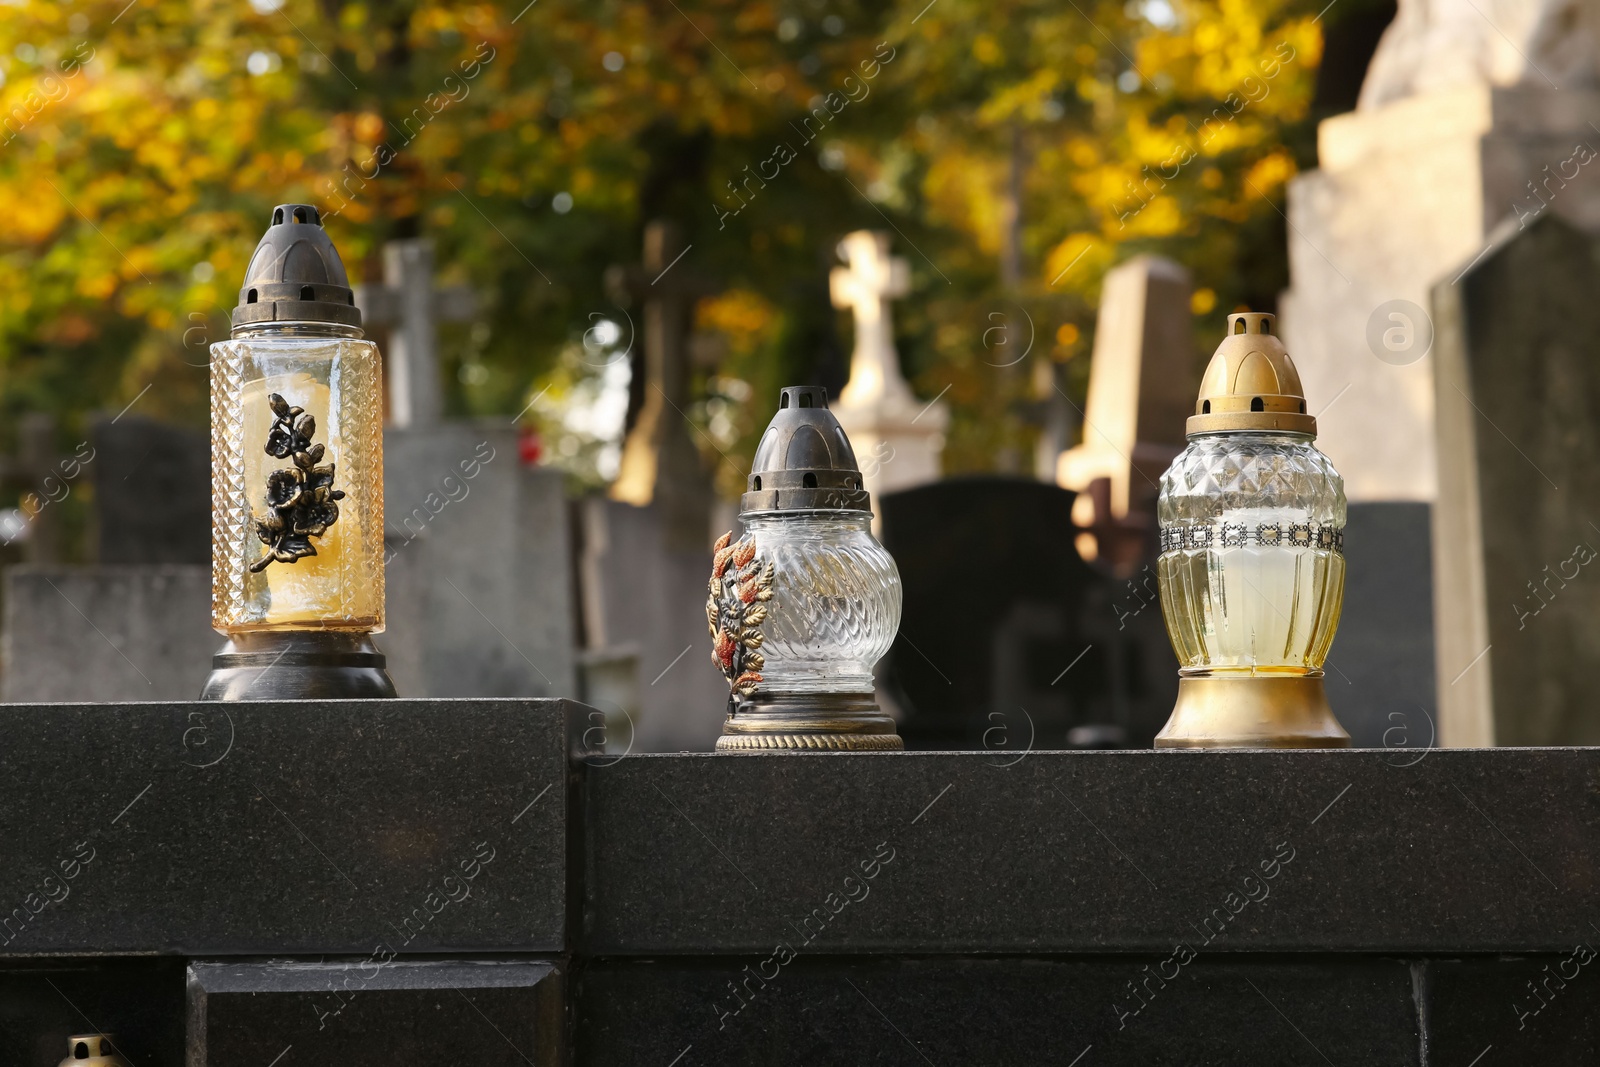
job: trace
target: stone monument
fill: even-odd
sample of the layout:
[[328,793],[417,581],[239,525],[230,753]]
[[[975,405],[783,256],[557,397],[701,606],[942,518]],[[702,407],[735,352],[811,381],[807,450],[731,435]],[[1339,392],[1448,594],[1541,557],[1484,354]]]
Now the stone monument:
[[429,426],[437,424],[442,414],[442,394],[437,353],[436,327],[439,322],[470,322],[476,313],[476,295],[467,287],[434,288],[434,248],[430,239],[416,238],[388,241],[383,247],[383,283],[356,285],[355,298],[366,326],[388,328],[388,342],[384,351],[387,392],[388,424],[394,427]]
[[1309,396],[1320,398],[1320,445],[1340,465],[1351,501],[1433,500],[1437,492],[1435,440],[1435,359],[1426,352],[1430,331],[1421,310],[1435,281],[1452,281],[1481,250],[1492,227],[1508,215],[1524,226],[1548,209],[1588,228],[1600,226],[1600,175],[1590,163],[1600,146],[1600,134],[1591,123],[1599,113],[1600,13],[1592,3],[1565,0],[1488,4],[1471,0],[1403,0],[1371,64],[1357,111],[1322,122],[1318,132],[1318,167],[1291,182],[1288,211],[1291,287],[1282,300],[1284,330]]
[[384,284],[357,286],[356,299],[366,321],[390,326],[387,362],[388,422],[385,431],[385,560],[388,590],[388,628],[383,642],[397,687],[406,695],[489,697],[563,694],[575,691],[575,645],[567,512],[561,472],[521,464],[515,427],[508,420],[444,421],[437,323],[471,320],[476,302],[470,289],[433,287],[433,244],[421,238],[389,242],[384,249]]
[[881,495],[937,480],[941,474],[941,456],[950,412],[936,400],[924,403],[915,396],[902,373],[893,340],[891,300],[909,294],[910,278],[907,261],[890,255],[890,238],[887,232],[862,230],[850,233],[839,242],[838,253],[847,266],[834,268],[829,278],[833,306],[852,310],[855,333],[850,376],[833,409],[854,447],[868,491],[876,502]]
[[1600,241],[1549,215],[1522,231],[1508,219],[1485,254],[1456,281],[1442,280],[1434,289],[1439,485],[1433,536],[1440,734],[1447,746],[1600,744],[1600,717],[1595,714],[1592,683],[1600,668],[1600,574],[1588,569],[1600,548],[1593,501],[1600,496],[1600,384],[1591,349],[1600,327]]
[[[1056,483],[1079,494],[1073,504],[1073,520],[1099,541],[1116,538],[1120,527],[1129,539],[1152,523],[1161,474],[1184,446],[1185,421],[1193,409],[1198,377],[1193,351],[1189,274],[1179,263],[1143,254],[1116,267],[1105,276],[1094,343],[1082,443],[1064,452],[1057,462]],[[1116,562],[1126,554],[1120,548],[1094,543],[1096,557]]]

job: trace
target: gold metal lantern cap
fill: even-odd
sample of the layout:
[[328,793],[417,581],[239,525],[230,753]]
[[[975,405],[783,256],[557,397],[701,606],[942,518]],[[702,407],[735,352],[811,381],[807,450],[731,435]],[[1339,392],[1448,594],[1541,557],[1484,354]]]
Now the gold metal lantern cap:
[[1273,314],[1239,313],[1229,316],[1229,332],[1212,357],[1201,384],[1194,415],[1186,421],[1186,435],[1236,431],[1290,432],[1316,436],[1316,419],[1308,414],[1301,378],[1275,328]]
[[1228,332],[1211,360],[1186,429],[1189,444],[1163,475],[1157,505],[1160,530],[1159,585],[1164,619],[1180,666],[1179,694],[1173,713],[1156,740],[1157,748],[1250,748],[1343,747],[1350,740],[1329,709],[1323,689],[1323,666],[1339,620],[1345,571],[1343,547],[1346,506],[1341,477],[1313,442],[1317,422],[1308,414],[1301,380],[1269,314],[1242,313],[1229,316]]
[[68,1051],[66,1057],[60,1061],[58,1067],[131,1067],[128,1060],[118,1054],[113,1047],[112,1034],[75,1034],[68,1038]]

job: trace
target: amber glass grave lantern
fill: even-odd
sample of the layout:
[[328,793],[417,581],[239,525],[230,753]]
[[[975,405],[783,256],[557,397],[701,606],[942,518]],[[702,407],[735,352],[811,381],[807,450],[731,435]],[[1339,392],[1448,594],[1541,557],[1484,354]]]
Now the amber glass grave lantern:
[[1166,625],[1180,664],[1179,695],[1173,713],[1154,743],[1163,748],[1342,747],[1350,742],[1326,703],[1322,669],[1340,617],[1345,569],[1342,552],[1346,505],[1341,476],[1314,444],[1317,422],[1308,414],[1299,376],[1267,313],[1230,315],[1229,333],[1215,352],[1202,382],[1195,415],[1187,420],[1188,445],[1162,477],[1158,506],[1160,530],[1159,588]]
[[364,339],[345,269],[313,206],[290,204],[277,207],[248,267],[228,339],[211,348],[213,488],[213,626],[228,638],[202,694],[203,699],[391,697],[396,694],[371,636],[384,628],[382,408],[380,355],[375,344]]
[[882,750],[903,748],[892,721],[874,702],[873,667],[891,646],[901,618],[902,588],[895,562],[872,534],[870,502],[851,446],[821,387],[789,387],[782,389],[778,409],[759,445],[741,504],[742,538],[726,535],[716,544],[707,612],[715,663],[730,682],[729,714],[717,750]]

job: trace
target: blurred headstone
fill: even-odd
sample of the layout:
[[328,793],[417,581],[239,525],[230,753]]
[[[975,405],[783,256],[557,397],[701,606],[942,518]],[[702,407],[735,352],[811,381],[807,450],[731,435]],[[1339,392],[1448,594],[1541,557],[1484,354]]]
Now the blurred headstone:
[[1429,504],[1397,501],[1350,503],[1346,528],[1346,570],[1342,614],[1325,670],[1325,688],[1330,705],[1351,738],[1352,748],[1428,748],[1438,743],[1434,640],[1435,620]]
[[135,415],[97,422],[90,431],[94,457],[88,468],[95,485],[94,510],[98,561],[105,564],[209,564],[211,556],[210,445],[206,431],[171,425]]
[[925,403],[915,396],[902,373],[894,343],[891,301],[910,292],[910,273],[906,260],[891,255],[889,233],[863,230],[848,234],[839,242],[838,255],[848,265],[834,268],[829,278],[833,306],[852,310],[855,335],[849,380],[832,408],[850,439],[876,509],[880,495],[938,480],[942,471],[942,450],[950,413],[937,399]]
[[710,540],[694,550],[677,550],[669,544],[668,524],[659,504],[641,507],[593,496],[579,502],[579,567],[584,630],[585,698],[608,716],[606,750],[625,748],[629,738],[615,736],[614,719],[632,717],[633,751],[710,751],[719,735],[726,712],[728,691],[726,681],[711,662],[704,607],[712,560]]
[[[1098,557],[1126,572],[1148,557],[1161,475],[1185,445],[1185,421],[1193,413],[1198,383],[1193,349],[1189,273],[1177,263],[1154,256],[1138,256],[1110,271],[1105,277],[1094,342],[1082,443],[1060,455],[1056,483],[1079,494],[1073,515],[1078,525],[1094,532]],[[1091,491],[1100,479],[1107,483],[1103,491]]]
[[84,456],[59,456],[55,439],[56,425],[54,417],[47,413],[33,412],[22,416],[18,425],[16,455],[0,458],[0,480],[22,493],[21,511],[26,520],[26,528],[18,528],[15,517],[7,516],[2,538],[6,544],[19,543],[23,546],[23,556],[29,563],[53,563],[61,558],[61,509],[56,505],[70,493],[73,481],[81,472]]
[[636,506],[657,505],[667,546],[678,552],[694,552],[710,544],[709,518],[713,500],[711,477],[692,435],[696,432],[687,415],[693,404],[689,336],[695,303],[716,289],[681,262],[689,250],[678,225],[657,219],[646,226],[642,266],[610,268],[606,278],[607,288],[620,304],[642,305],[643,335],[643,388],[638,413],[624,440],[618,475],[610,491],[613,499]]
[[427,237],[387,241],[383,249],[383,283],[356,285],[354,294],[366,328],[388,328],[384,357],[389,425],[404,428],[431,426],[439,422],[444,408],[436,327],[439,322],[470,322],[476,314],[476,296],[469,287],[434,288],[434,246]]
[[1004,749],[1149,746],[1171,711],[1177,690],[1177,665],[1165,633],[1153,564],[1126,581],[1117,579],[1083,561],[1073,549],[1072,492],[1029,479],[969,476],[884,496],[882,541],[896,560],[906,590],[901,627],[893,648],[880,667],[880,686],[904,714],[897,728],[910,748]]
[[[1291,286],[1281,301],[1283,330],[1319,422],[1320,445],[1343,473],[1351,501],[1436,499],[1435,355],[1429,353],[1430,328],[1425,312],[1430,286],[1453,280],[1483,249],[1489,233],[1504,218],[1521,227],[1548,213],[1559,214],[1587,229],[1600,228],[1600,135],[1590,124],[1600,111],[1596,82],[1600,45],[1589,7],[1556,0],[1497,5],[1489,15],[1474,0],[1402,0],[1367,72],[1358,111],[1325,120],[1318,128],[1317,167],[1291,181],[1287,211]],[[1268,61],[1275,68],[1314,60],[1283,45]]]
[[1600,240],[1581,233],[1559,217],[1545,216],[1520,233],[1514,220],[1504,225],[1487,250],[1453,282],[1445,279],[1434,288],[1439,496],[1432,525],[1440,732],[1447,745],[1600,745],[1600,713],[1592,695],[1600,670],[1600,514],[1592,506],[1600,494],[1600,370],[1592,350],[1600,329]]
[[210,671],[212,655],[221,641],[211,628],[209,565],[79,566],[19,565],[5,569],[3,637],[0,641],[0,699],[6,702],[172,700],[193,700]]
[[390,673],[403,696],[569,696],[576,691],[576,649],[569,524],[561,472],[553,468],[529,468],[519,462],[517,431],[511,427],[449,422],[426,428],[388,428],[385,433],[385,544],[388,624],[378,643],[388,657]]

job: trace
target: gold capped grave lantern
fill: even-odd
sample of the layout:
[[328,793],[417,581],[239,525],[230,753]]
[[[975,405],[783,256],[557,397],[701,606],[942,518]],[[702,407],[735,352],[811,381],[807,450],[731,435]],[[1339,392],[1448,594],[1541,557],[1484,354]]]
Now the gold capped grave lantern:
[[1350,742],[1325,700],[1322,669],[1339,620],[1345,568],[1342,551],[1346,509],[1342,478],[1314,444],[1316,420],[1308,414],[1300,377],[1268,314],[1242,313],[1229,316],[1229,333],[1216,350],[1203,379],[1194,414],[1186,422],[1188,445],[1163,475],[1158,503],[1161,552],[1157,568],[1163,613],[1180,666],[1179,694],[1174,711],[1156,740],[1157,748],[1257,748],[1344,747]]
[[58,1067],[131,1067],[129,1061],[117,1053],[113,1046],[112,1034],[75,1034],[68,1038],[68,1051],[66,1057],[61,1060]]

